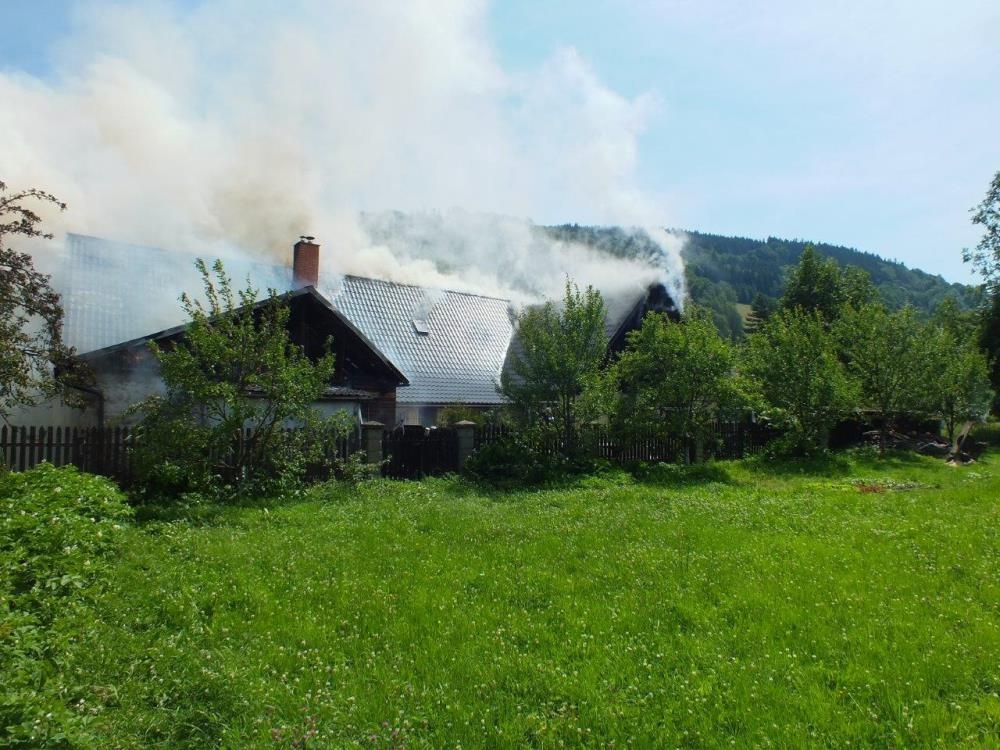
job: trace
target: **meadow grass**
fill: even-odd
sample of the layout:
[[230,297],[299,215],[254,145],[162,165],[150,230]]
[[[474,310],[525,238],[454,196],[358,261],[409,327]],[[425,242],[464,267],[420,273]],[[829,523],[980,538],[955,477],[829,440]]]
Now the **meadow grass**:
[[68,668],[90,687],[85,707],[106,747],[181,747],[551,748],[560,747],[1000,747],[1000,474],[989,461],[958,469],[928,458],[855,455],[810,463],[719,463],[691,469],[657,466],[638,480],[620,471],[538,491],[490,493],[453,479],[371,484],[357,493],[321,486],[298,502],[227,510],[201,522],[157,522],[136,526],[80,633],[81,645]]

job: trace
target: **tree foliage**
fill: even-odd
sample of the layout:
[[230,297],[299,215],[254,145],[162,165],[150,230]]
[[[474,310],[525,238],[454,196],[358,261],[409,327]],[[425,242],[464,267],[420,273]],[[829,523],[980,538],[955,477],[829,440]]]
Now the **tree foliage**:
[[[972,223],[983,227],[983,236],[975,248],[963,250],[963,260],[972,264],[973,268],[984,278],[985,298],[981,313],[981,329],[979,342],[989,359],[990,377],[994,390],[1000,394],[1000,170],[995,175],[982,202],[972,210]],[[1000,411],[1000,395],[993,408]]]
[[982,276],[989,291],[995,294],[1000,283],[1000,170],[995,175],[982,202],[972,210],[973,215],[972,222],[982,227],[984,234],[977,246],[971,249],[967,248],[963,251],[963,260],[972,264],[973,268]]
[[6,417],[12,407],[33,404],[59,393],[68,403],[78,403],[78,396],[67,386],[86,384],[87,371],[74,360],[73,351],[62,342],[63,311],[58,294],[51,288],[50,277],[37,271],[29,254],[18,251],[8,245],[10,237],[51,239],[52,235],[41,230],[41,218],[31,206],[38,204],[51,204],[63,211],[67,207],[53,195],[35,188],[9,193],[6,184],[0,181],[0,417]]
[[613,367],[613,379],[618,393],[617,420],[620,426],[645,428],[665,426],[674,433],[686,437],[698,456],[714,420],[729,410],[738,401],[733,374],[735,351],[732,344],[720,337],[709,314],[703,310],[689,309],[683,322],[675,322],[660,314],[648,314],[639,329],[629,334],[627,347]]
[[[988,359],[990,380],[995,393],[1000,394],[1000,294],[992,294],[987,298],[987,302],[981,312],[981,326],[978,341],[981,350],[985,352]],[[1000,413],[1000,395],[998,395],[994,402],[993,410]]]
[[891,313],[882,304],[869,304],[857,308],[848,307],[839,321],[836,332],[848,373],[858,382],[862,406],[872,410],[878,419],[884,436],[898,418],[904,415],[919,415],[928,411],[929,394],[932,384],[929,370],[932,354],[927,328],[917,318],[912,307]]
[[[882,301],[879,291],[874,284],[869,273],[863,269],[855,266],[847,266],[840,271],[840,293],[842,305],[858,308],[865,305],[878,304]],[[954,294],[949,297],[954,300]]]
[[806,245],[798,264],[790,272],[780,301],[781,307],[787,310],[800,309],[807,312],[816,312],[827,324],[838,316],[844,300],[840,269],[835,260],[821,257],[812,245]]
[[774,313],[778,307],[777,300],[761,293],[756,293],[751,304],[751,309],[744,326],[745,333],[749,335],[756,332]]
[[181,304],[190,321],[182,340],[162,348],[152,344],[167,392],[141,403],[136,409],[145,415],[141,423],[138,462],[151,482],[175,489],[223,483],[240,491],[267,477],[295,478],[305,469],[307,430],[285,431],[288,426],[316,427],[318,420],[312,406],[325,390],[333,373],[334,359],[330,352],[313,362],[288,337],[289,306],[271,290],[267,298],[258,302],[258,291],[250,286],[235,293],[220,261],[209,270],[201,259],[196,263],[203,280],[204,302],[182,294]]
[[757,399],[765,415],[777,425],[787,430],[784,448],[794,454],[807,454],[826,449],[829,432],[835,423],[857,405],[857,392],[837,355],[835,342],[818,310],[810,312],[798,308],[780,310],[756,333],[749,337],[745,351],[743,367],[747,390]]
[[580,397],[588,386],[597,376],[606,353],[605,308],[601,294],[590,286],[583,292],[571,281],[567,280],[561,308],[550,300],[540,306],[527,308],[519,315],[517,323],[517,345],[512,353],[510,367],[501,377],[500,390],[509,400],[512,408],[525,422],[537,425],[552,424],[557,431],[564,454],[568,456],[576,452]]
[[963,309],[954,297],[950,295],[942,299],[935,308],[930,318],[931,323],[935,326],[942,328],[951,336],[960,341],[976,341],[981,328],[981,312],[973,309]]
[[954,443],[959,426],[967,422],[984,421],[995,396],[990,383],[988,362],[985,355],[976,346],[975,340],[945,325],[939,324],[929,328],[927,336],[927,347],[930,353],[927,370],[928,374],[927,407],[931,412],[939,415],[944,423],[949,442]]

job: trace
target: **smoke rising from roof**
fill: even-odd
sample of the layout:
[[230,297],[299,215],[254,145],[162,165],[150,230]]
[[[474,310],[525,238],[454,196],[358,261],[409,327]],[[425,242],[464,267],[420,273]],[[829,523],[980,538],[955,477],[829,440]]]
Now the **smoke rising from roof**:
[[[608,88],[573,48],[560,49],[534,71],[509,72],[497,60],[487,31],[488,6],[478,0],[417,0],[405,2],[207,0],[188,10],[163,2],[92,2],[79,6],[74,33],[55,51],[55,74],[45,81],[17,73],[0,73],[0,171],[11,186],[44,186],[71,206],[49,226],[133,243],[209,253],[239,251],[285,264],[291,244],[301,233],[315,235],[322,244],[323,273],[348,273],[525,298],[560,295],[566,274],[606,290],[663,280],[680,301],[682,285],[678,238],[653,232],[664,253],[658,261],[614,259],[582,247],[546,239],[529,221],[661,226],[670,219],[662,205],[642,192],[635,180],[639,137],[657,105],[654,96],[625,97]],[[406,240],[370,236],[379,216],[393,209],[419,215]]]

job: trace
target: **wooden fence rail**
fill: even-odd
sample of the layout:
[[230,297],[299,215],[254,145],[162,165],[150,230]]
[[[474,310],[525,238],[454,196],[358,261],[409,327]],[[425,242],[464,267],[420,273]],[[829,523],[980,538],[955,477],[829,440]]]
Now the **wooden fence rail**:
[[[74,465],[82,470],[111,477],[127,485],[132,479],[131,450],[137,435],[128,428],[37,427],[8,425],[0,427],[0,461],[12,470],[23,471],[47,461],[57,466]],[[427,430],[417,427],[386,433],[383,440],[384,475],[395,478],[411,478],[457,471],[459,467],[455,432],[448,429]],[[591,456],[622,463],[645,462],[680,462],[690,455],[690,445],[684,438],[658,430],[639,431],[628,436],[617,435],[604,425],[584,428],[580,436],[581,444]],[[774,430],[762,425],[731,422],[716,422],[705,444],[705,455],[721,459],[740,458],[760,452],[775,435]],[[358,434],[322,439],[325,461],[306,472],[310,481],[328,478],[332,459],[345,459],[361,447]],[[516,436],[518,432],[505,426],[487,425],[477,429],[474,442],[475,449]],[[551,432],[541,441],[540,450],[550,455],[562,450],[557,435]],[[248,431],[236,440],[249,440],[252,434]]]
[[[81,470],[114,478],[123,483],[133,480],[132,472],[131,451],[136,438],[135,432],[126,427],[107,428],[7,426],[0,427],[0,462],[11,470],[24,471],[46,461],[56,466],[74,465]],[[359,448],[358,435],[352,434],[323,441],[323,456],[327,464],[334,459],[344,460]],[[310,479],[322,479],[329,475],[328,467],[308,467]],[[245,430],[234,442],[234,448],[241,441],[250,440],[251,430]]]
[[[592,456],[622,463],[645,462],[669,462],[683,461],[686,455],[693,458],[691,445],[684,437],[659,429],[636,430],[627,435],[617,434],[607,426],[595,425],[584,428],[578,436],[582,447]],[[716,421],[712,425],[703,444],[704,456],[720,459],[736,459],[760,453],[777,434],[772,427],[754,423]],[[477,430],[475,445],[479,448],[517,435],[516,431],[509,427],[498,425],[484,425]],[[557,453],[562,447],[555,433],[542,437],[539,450],[548,455]]]
[[9,469],[24,471],[46,461],[56,466],[74,465],[86,471],[118,477],[128,475],[128,458],[127,443],[129,436],[129,428],[37,427],[3,425],[0,429],[0,458]]

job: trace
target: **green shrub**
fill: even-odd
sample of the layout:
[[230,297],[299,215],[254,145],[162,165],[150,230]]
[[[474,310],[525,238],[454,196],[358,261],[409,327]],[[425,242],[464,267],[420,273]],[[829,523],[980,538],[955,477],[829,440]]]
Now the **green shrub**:
[[594,462],[581,454],[571,459],[540,447],[541,441],[522,434],[509,436],[478,449],[468,458],[462,472],[474,481],[499,487],[510,487],[535,485],[571,474],[576,474],[593,470]]
[[93,744],[86,734],[91,717],[70,705],[81,697],[80,689],[61,668],[77,642],[79,621],[88,604],[88,589],[98,579],[110,554],[115,549],[132,513],[122,493],[107,479],[85,474],[72,467],[58,468],[45,463],[30,471],[0,475],[0,676],[0,747],[62,747]]
[[225,468],[233,453],[239,451],[241,446],[236,440],[213,446],[212,428],[170,418],[148,417],[135,431],[136,438],[130,453],[135,481],[134,498],[138,504],[173,505],[183,502],[185,497],[195,495],[216,501],[231,501],[263,496],[288,494],[300,489],[309,477],[341,476],[345,468],[343,460],[330,455],[328,448],[356,428],[353,419],[345,412],[337,412],[330,417],[321,418],[314,414],[307,414],[294,429],[278,429],[267,438],[268,448],[266,455],[258,460],[253,470],[235,474]]
[[483,410],[479,409],[463,404],[453,404],[444,407],[439,410],[436,422],[439,427],[452,427],[459,422],[464,421],[470,421],[478,425],[483,425],[486,421],[486,415]]
[[[182,308],[190,320],[181,339],[150,342],[166,391],[131,406],[132,413],[141,416],[133,457],[138,482],[150,493],[165,501],[183,492],[212,490],[225,497],[248,497],[297,484],[313,461],[311,435],[333,424],[321,418],[314,408],[334,373],[334,355],[329,351],[313,360],[289,336],[291,310],[287,299],[272,291],[261,301],[255,288],[235,289],[220,260],[210,268],[199,259],[195,264],[202,278],[203,294],[200,299],[181,295]],[[290,425],[301,425],[303,429],[288,431]]]
[[3,566],[2,591],[22,603],[24,597],[36,596],[47,598],[71,586],[78,588],[93,577],[99,568],[101,558],[113,548],[132,513],[121,491],[108,479],[83,473],[72,467],[57,468],[45,462],[31,471],[7,474],[0,479],[0,553]]
[[355,451],[343,459],[335,459],[333,465],[333,478],[346,483],[352,490],[357,490],[364,484],[380,477],[384,463],[369,463],[365,451]]

